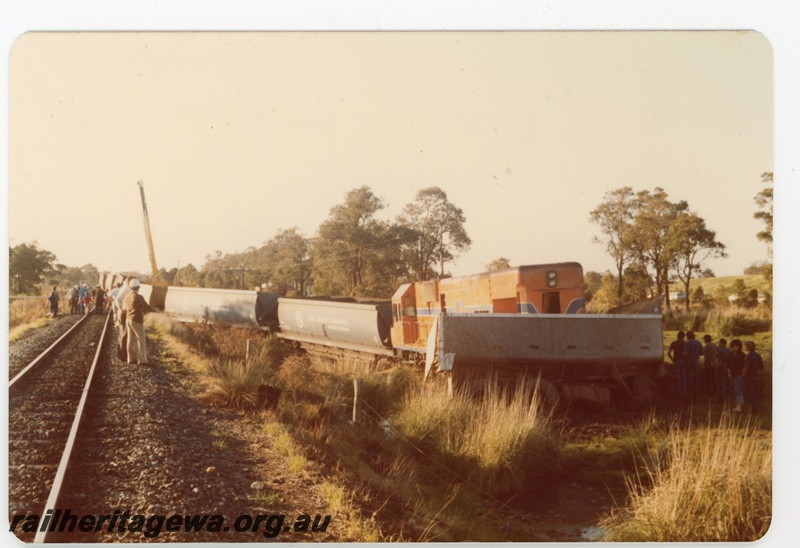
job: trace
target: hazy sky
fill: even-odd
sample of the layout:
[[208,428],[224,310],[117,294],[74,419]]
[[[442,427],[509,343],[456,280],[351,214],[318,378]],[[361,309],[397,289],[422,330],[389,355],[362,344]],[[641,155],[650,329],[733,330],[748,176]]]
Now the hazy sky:
[[158,266],[202,265],[206,255],[218,249],[227,254],[263,244],[278,230],[295,226],[310,237],[349,190],[366,184],[388,204],[379,217],[393,220],[421,187],[440,186],[464,212],[473,247],[449,267],[455,275],[472,273],[500,255],[517,264],[579,260],[587,271],[613,268],[603,246],[590,241],[599,231],[587,219],[606,191],[628,185],[640,190],[662,186],[673,200],[685,199],[728,248],[729,258],[707,263],[718,275],[738,274],[751,262],[767,259],[766,246],[754,236],[764,226],[753,218],[761,173],[773,169],[773,54],[769,42],[757,32],[522,32],[32,33],[19,37],[10,55],[10,245],[36,241],[70,267],[92,263],[102,270],[149,270],[137,181],[144,180]]

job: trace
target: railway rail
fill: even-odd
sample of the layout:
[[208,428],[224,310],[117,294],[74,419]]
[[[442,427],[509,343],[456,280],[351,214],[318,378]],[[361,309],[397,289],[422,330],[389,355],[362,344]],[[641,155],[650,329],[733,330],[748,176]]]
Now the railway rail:
[[[33,514],[45,516],[48,510],[56,508],[73,450],[103,346],[111,322],[111,314],[103,316],[95,315],[86,316],[13,377],[9,383],[9,506],[10,514]],[[17,533],[23,541],[45,542],[48,532],[21,532],[18,527]]]

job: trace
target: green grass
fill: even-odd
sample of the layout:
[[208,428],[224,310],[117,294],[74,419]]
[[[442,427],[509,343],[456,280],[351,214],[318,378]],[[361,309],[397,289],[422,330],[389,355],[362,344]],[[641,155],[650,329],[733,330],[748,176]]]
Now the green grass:
[[[760,292],[767,291],[771,292],[769,281],[763,275],[757,274],[755,275],[725,276],[720,277],[700,278],[693,279],[690,286],[690,291],[694,291],[698,287],[702,287],[706,295],[714,295],[717,288],[722,287],[730,289],[736,279],[742,279],[745,283],[748,289],[755,288]],[[670,285],[670,291],[684,291],[683,283],[674,283]]]

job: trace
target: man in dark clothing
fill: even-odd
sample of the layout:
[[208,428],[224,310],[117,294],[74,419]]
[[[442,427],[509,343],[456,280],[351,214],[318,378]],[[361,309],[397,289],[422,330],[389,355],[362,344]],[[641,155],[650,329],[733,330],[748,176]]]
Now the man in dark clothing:
[[48,302],[50,310],[51,317],[56,318],[58,314],[59,297],[56,286],[53,286],[53,290],[48,298]]
[[703,339],[705,344],[703,348],[703,368],[705,389],[709,397],[714,397],[717,391],[716,372],[716,359],[718,351],[717,347],[712,341],[712,337],[706,333]]
[[679,331],[677,335],[677,339],[670,344],[667,355],[674,365],[675,371],[675,388],[678,393],[682,395],[686,392],[686,373],[684,365],[685,363],[683,356],[684,356],[685,334],[683,331]]
[[103,289],[99,286],[97,286],[94,294],[95,300],[95,312],[98,314],[102,314],[105,302],[105,293]]
[[743,390],[745,398],[750,408],[751,414],[758,414],[758,399],[760,384],[760,376],[763,369],[763,360],[759,353],[756,352],[755,342],[749,341],[745,343],[747,352],[743,372]]
[[686,363],[687,375],[687,382],[689,390],[693,397],[697,391],[698,381],[698,376],[700,364],[700,357],[703,353],[703,348],[701,343],[695,337],[694,331],[689,330],[686,334],[686,341],[684,345],[684,359]]
[[730,361],[731,351],[727,346],[727,340],[721,337],[718,342],[717,363],[717,385],[719,388],[718,401],[721,403],[727,400],[732,402],[732,387],[729,381],[727,373]]
[[735,399],[736,406],[733,410],[739,414],[742,410],[742,405],[744,400],[743,395],[743,381],[742,377],[745,366],[745,356],[742,350],[742,342],[738,339],[731,340],[731,354],[728,366],[728,376],[731,382]]

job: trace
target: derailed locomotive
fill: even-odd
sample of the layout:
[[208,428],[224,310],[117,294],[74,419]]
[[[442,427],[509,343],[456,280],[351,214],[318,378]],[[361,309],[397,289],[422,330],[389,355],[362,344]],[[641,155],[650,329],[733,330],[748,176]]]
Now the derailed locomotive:
[[[655,394],[655,379],[663,359],[661,314],[585,314],[582,266],[575,262],[521,266],[488,273],[406,284],[398,288],[390,301],[358,301],[351,299],[290,298],[257,291],[175,287],[161,288],[143,285],[142,294],[157,308],[182,321],[219,321],[270,330],[285,339],[321,348],[331,353],[354,352],[426,362],[426,375],[434,369],[446,375],[455,384],[474,391],[485,389],[491,380],[501,385],[535,379],[546,398],[554,405],[562,401],[585,400],[608,404],[613,395],[638,407],[652,402]],[[109,290],[118,279],[105,274],[100,283]]]

